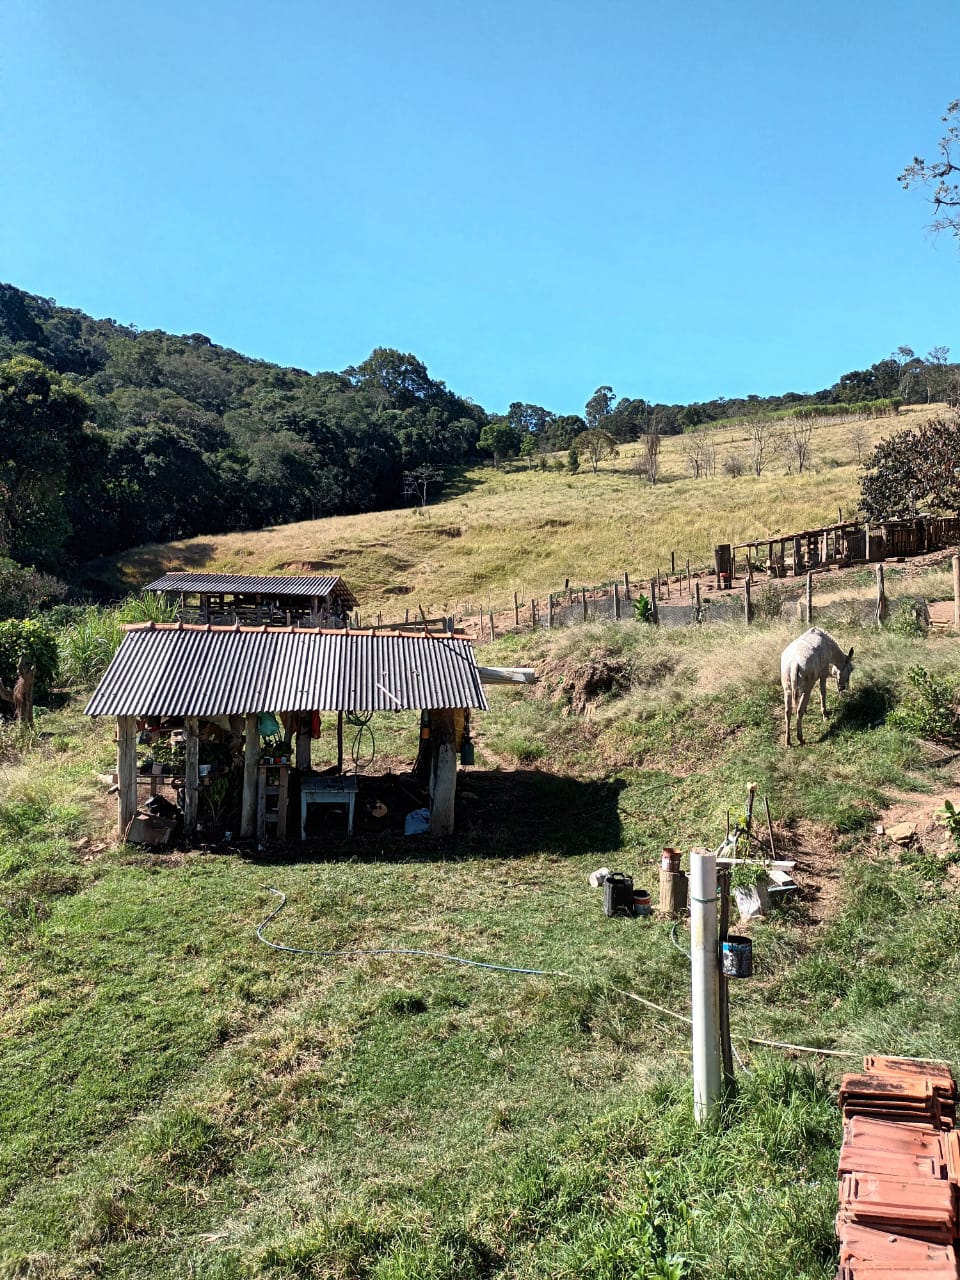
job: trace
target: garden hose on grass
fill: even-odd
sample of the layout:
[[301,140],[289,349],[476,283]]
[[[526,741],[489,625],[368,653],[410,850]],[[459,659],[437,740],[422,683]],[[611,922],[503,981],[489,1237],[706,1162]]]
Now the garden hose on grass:
[[[512,973],[516,975],[560,978],[576,983],[585,984],[598,979],[590,979],[565,971],[508,965],[482,961],[425,949],[392,947],[383,948],[331,950],[295,947],[274,942],[264,936],[264,931],[286,906],[287,894],[270,886],[261,886],[279,898],[281,902],[256,927],[256,937],[264,945],[282,953],[331,959],[343,959],[366,956],[407,956],[431,959],[492,972]],[[741,1040],[750,1044],[818,1055],[856,1059],[862,1055],[855,1052],[799,1045],[756,1037],[740,1036]],[[690,1017],[664,1007],[634,993],[599,979],[612,992],[672,1019],[688,1025],[693,1024]],[[739,1054],[737,1059],[743,1064]]]

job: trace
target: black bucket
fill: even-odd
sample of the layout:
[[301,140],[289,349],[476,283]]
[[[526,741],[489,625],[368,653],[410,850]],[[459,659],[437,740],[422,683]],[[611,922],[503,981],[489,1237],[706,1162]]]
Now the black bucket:
[[721,965],[724,976],[731,978],[746,978],[752,975],[752,940],[742,936],[730,935],[721,945]]
[[633,916],[633,882],[632,877],[624,873],[612,872],[606,878],[603,883],[604,895],[604,914],[609,917],[620,915]]

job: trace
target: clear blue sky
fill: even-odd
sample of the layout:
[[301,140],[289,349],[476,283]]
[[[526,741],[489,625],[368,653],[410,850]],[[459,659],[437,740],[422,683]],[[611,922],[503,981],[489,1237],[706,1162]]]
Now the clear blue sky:
[[947,103],[959,94],[960,6],[950,3],[834,0],[787,6],[766,1],[534,0],[313,0],[82,0],[19,0],[6,8],[0,63],[0,279],[99,316],[176,332],[200,331],[249,355],[315,370],[344,368],[382,344],[417,354],[452,389],[500,412],[514,398],[576,412],[600,383],[626,395],[668,402],[819,388],[907,343],[921,353],[943,344],[960,360],[960,255],[952,238],[928,236],[929,208],[894,179],[916,152],[932,158]]

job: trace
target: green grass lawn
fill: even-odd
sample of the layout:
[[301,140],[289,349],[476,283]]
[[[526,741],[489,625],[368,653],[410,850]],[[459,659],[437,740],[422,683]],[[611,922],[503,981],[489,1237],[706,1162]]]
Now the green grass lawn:
[[[112,814],[89,780],[112,756],[111,726],[85,723],[74,705],[46,716],[21,758],[0,767],[0,1277],[335,1277],[385,1280],[564,1277],[830,1277],[834,1274],[839,1073],[857,1061],[758,1049],[750,1035],[814,1046],[939,1056],[960,1067],[960,918],[949,850],[889,851],[872,834],[888,795],[944,790],[952,768],[889,721],[889,711],[908,694],[903,672],[917,660],[956,677],[955,642],[862,633],[852,691],[825,727],[811,715],[806,749],[785,750],[773,660],[787,634],[782,627],[676,632],[590,626],[556,636],[507,637],[485,652],[490,663],[533,662],[545,675],[537,691],[494,690],[490,715],[479,718],[478,768],[461,781],[460,835],[451,846],[413,843],[388,857],[365,847],[308,861],[114,848],[105,834]],[[662,845],[717,844],[752,780],[771,799],[778,838],[831,859],[841,886],[834,908],[814,924],[807,899],[753,926],[755,976],[732,989],[739,1091],[714,1126],[693,1130],[687,1026],[624,996],[629,991],[683,1015],[688,1007],[687,928],[656,920],[607,920],[586,876],[603,863],[654,889]],[[279,902],[269,886],[289,896],[265,936],[306,951],[412,948],[571,975],[524,976],[399,955],[323,957],[271,950],[256,939],[256,927]],[[615,673],[583,714],[569,711],[576,674],[609,675]]]

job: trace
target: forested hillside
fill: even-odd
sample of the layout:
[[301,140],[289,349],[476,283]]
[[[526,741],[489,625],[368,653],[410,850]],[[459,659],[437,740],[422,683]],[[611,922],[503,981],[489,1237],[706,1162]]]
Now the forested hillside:
[[380,347],[359,364],[339,372],[309,372],[248,358],[197,333],[177,336],[99,319],[0,283],[0,556],[66,576],[74,564],[134,545],[394,507],[436,494],[458,467],[487,455],[495,460],[566,450],[585,429],[602,432],[616,442],[672,434],[725,418],[895,396],[917,402],[943,395],[957,371],[941,347],[922,360],[906,347],[863,372],[845,373],[833,387],[811,395],[791,394],[685,405],[653,404],[599,387],[581,415],[559,415],[542,406],[517,401],[498,417],[434,379],[416,356]]

